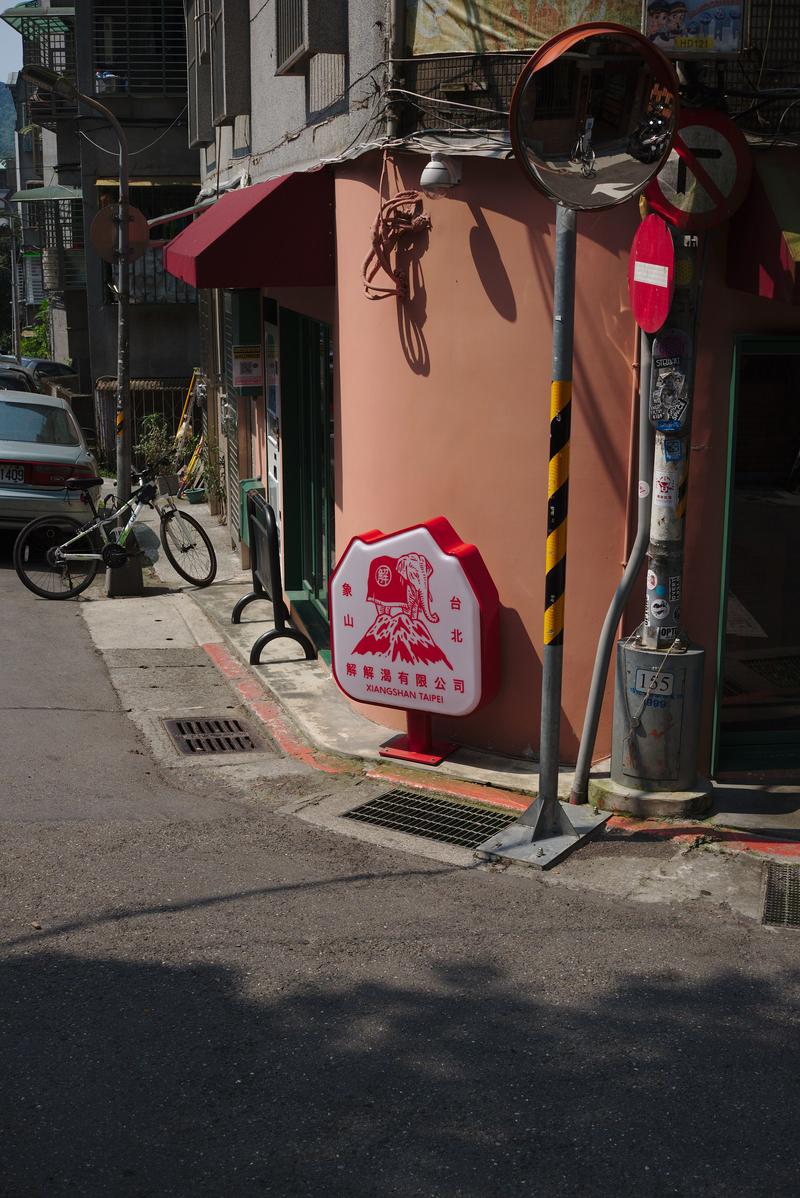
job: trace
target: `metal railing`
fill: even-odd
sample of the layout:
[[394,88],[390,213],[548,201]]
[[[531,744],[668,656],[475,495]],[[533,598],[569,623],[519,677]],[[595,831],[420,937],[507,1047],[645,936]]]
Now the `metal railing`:
[[163,264],[163,250],[159,247],[146,250],[144,254],[131,265],[130,274],[130,303],[135,304],[188,304],[197,302],[197,294],[194,288],[167,272]]
[[[141,437],[143,419],[149,415],[158,414],[164,418],[170,435],[174,437],[177,430],[190,381],[188,378],[166,378],[142,379],[133,378],[130,384],[132,423],[132,446],[136,445]],[[113,377],[98,379],[95,385],[94,402],[98,454],[102,461],[110,465],[116,461],[116,448],[115,425],[117,380]]]
[[147,4],[137,0],[94,0],[93,11],[92,46],[94,73],[94,90],[97,95],[185,95],[187,88],[186,34],[183,0],[151,0]]

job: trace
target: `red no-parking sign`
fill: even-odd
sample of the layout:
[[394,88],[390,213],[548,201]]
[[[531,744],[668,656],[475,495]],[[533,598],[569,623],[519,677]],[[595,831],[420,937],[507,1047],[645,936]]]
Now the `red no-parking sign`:
[[632,247],[629,266],[629,286],[633,317],[639,327],[649,333],[657,332],[664,324],[669,313],[674,289],[674,245],[669,228],[659,216],[651,214],[640,224]]
[[709,229],[727,220],[744,200],[749,186],[752,168],[750,152],[744,136],[731,119],[720,111],[704,109],[682,109],[671,153],[659,173],[648,185],[644,193],[651,207],[678,228],[691,232]]

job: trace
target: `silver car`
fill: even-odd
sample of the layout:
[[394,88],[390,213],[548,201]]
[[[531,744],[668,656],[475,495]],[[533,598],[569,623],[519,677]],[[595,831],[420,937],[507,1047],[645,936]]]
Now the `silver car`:
[[[66,480],[73,477],[97,478],[97,462],[88,449],[68,403],[57,397],[16,391],[0,390],[0,528],[20,528],[38,516],[70,514],[81,520],[90,516],[79,493],[68,492],[65,487]],[[95,503],[99,495],[99,485],[91,491]]]

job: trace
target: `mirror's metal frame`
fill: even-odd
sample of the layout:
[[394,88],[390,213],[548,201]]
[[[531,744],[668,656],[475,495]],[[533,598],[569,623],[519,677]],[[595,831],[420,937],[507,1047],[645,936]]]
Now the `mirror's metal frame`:
[[[631,28],[613,23],[590,22],[559,34],[545,42],[526,63],[515,85],[510,108],[510,137],[516,160],[530,181],[541,191],[557,203],[578,211],[588,210],[599,211],[628,201],[643,190],[651,178],[660,170],[670,153],[679,115],[679,84],[675,70],[669,60],[641,33]],[[671,120],[672,132],[662,156],[650,165],[651,169],[639,190],[589,206],[578,205],[557,195],[533,168],[521,135],[519,114],[524,91],[531,77],[548,66],[552,65],[564,54],[590,36],[622,36],[629,42],[636,43],[651,66],[656,79],[674,95],[674,106]]]

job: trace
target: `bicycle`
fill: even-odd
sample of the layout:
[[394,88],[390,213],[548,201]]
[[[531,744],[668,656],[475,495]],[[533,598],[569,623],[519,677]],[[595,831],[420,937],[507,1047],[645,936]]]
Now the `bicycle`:
[[594,121],[593,117],[587,115],[584,126],[570,154],[570,162],[574,164],[580,163],[582,175],[587,178],[592,177],[595,173],[596,154],[591,145],[591,140]]
[[[158,475],[158,468],[165,463],[159,463],[136,473],[139,485],[126,503],[117,505],[115,499],[97,511],[90,490],[103,482],[100,478],[66,480],[66,490],[81,493],[81,498],[92,510],[92,519],[83,523],[72,516],[59,514],[37,518],[24,527],[14,544],[13,563],[20,581],[37,596],[48,599],[64,599],[77,596],[91,584],[101,564],[111,569],[124,565],[132,555],[126,548],[126,542],[144,507],[148,506],[159,514],[161,544],[168,560],[182,578],[199,587],[209,586],[216,574],[217,562],[213,546],[206,532],[196,520],[178,509],[173,498],[174,482],[169,475]],[[127,511],[131,514],[124,526],[119,526],[120,519]],[[118,526],[107,532],[109,525]],[[159,506],[158,497],[165,501]]]

